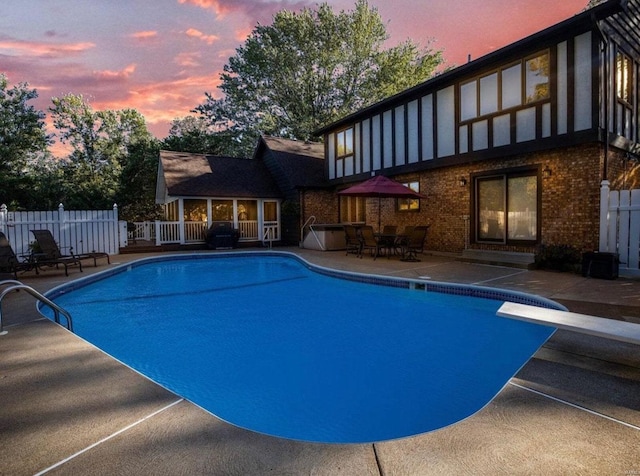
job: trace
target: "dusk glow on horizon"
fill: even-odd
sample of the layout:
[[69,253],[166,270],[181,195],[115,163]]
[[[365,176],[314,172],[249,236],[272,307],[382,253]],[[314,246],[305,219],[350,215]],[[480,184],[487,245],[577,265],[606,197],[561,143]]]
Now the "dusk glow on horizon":
[[[145,116],[150,131],[160,138],[166,137],[171,120],[191,114],[191,110],[205,101],[205,91],[218,97],[219,76],[224,66],[257,24],[270,24],[275,13],[284,9],[297,11],[305,7],[316,8],[319,2],[300,0],[171,0],[113,2],[88,2],[81,0],[30,1],[4,0],[0,28],[0,72],[8,77],[10,85],[26,82],[40,95],[34,105],[47,113],[52,98],[70,93],[83,95],[95,110],[134,108]],[[433,50],[442,50],[447,66],[460,65],[491,52],[579,13],[586,7],[588,0],[531,0],[515,2],[508,0],[426,0],[369,0],[369,6],[376,7],[387,27],[390,45],[408,40]],[[328,0],[334,11],[352,11],[356,0]]]

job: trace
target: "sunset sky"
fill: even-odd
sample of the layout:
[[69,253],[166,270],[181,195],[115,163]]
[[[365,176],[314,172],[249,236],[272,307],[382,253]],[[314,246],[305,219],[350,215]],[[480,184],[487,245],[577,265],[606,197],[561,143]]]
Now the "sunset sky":
[[[95,110],[134,108],[145,116],[151,131],[160,138],[165,137],[172,119],[188,115],[193,108],[205,100],[204,91],[218,95],[219,72],[257,24],[271,24],[274,13],[283,9],[294,10],[317,6],[319,2],[298,0],[3,0],[0,18],[0,71],[8,76],[10,84],[26,82],[39,93],[38,108],[45,111],[51,104],[51,97],[72,93],[85,95]],[[474,59],[579,13],[589,1],[582,0],[369,0],[369,5],[377,8],[387,26],[390,36],[389,45],[409,39],[423,47],[432,39],[431,49],[442,49],[448,66],[466,63],[469,54]],[[334,11],[353,9],[356,0],[328,0]]]

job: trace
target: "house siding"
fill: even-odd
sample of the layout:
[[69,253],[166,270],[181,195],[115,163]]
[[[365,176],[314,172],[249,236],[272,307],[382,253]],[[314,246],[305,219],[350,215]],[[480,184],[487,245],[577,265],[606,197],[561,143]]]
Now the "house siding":
[[[637,159],[640,154],[640,43],[640,0],[610,1],[564,22],[347,117],[320,131],[327,141],[326,170],[329,181],[337,189],[381,173],[404,183],[419,181],[422,198],[419,211],[399,212],[395,200],[367,199],[366,222],[393,225],[429,225],[428,248],[436,251],[459,252],[466,248],[533,252],[539,244],[569,244],[585,250],[598,249],[600,184],[604,178],[610,181],[612,190],[638,185]],[[512,219],[498,208],[484,209],[484,218],[475,216],[475,195],[479,177],[503,177],[503,186],[521,175],[536,180],[537,198],[525,195],[536,203],[533,216],[529,210],[514,211],[513,227],[526,220],[525,234],[489,235],[483,227],[483,242],[475,241],[475,229],[497,219],[507,222]],[[362,168],[347,166],[336,158],[335,132],[354,129],[354,154]],[[631,60],[632,92],[621,100],[619,76],[620,53]],[[496,212],[499,218],[486,218]]]
[[[454,80],[452,84],[438,87],[425,82],[424,91],[398,104],[389,103],[387,108],[350,124],[354,131],[354,156],[348,160],[336,157],[335,134],[330,131],[324,136],[327,143],[327,173],[329,180],[340,183],[363,179],[366,172],[401,173],[406,166],[415,169],[435,159],[436,163],[450,158],[470,160],[508,155],[528,150],[531,142],[548,140],[548,148],[575,143],[575,133],[591,132],[596,137],[599,97],[597,73],[599,43],[590,30],[547,45],[535,45],[488,67],[484,67]],[[527,62],[538,55],[548,56],[548,97],[530,102],[525,99],[525,77],[528,73]],[[522,95],[517,104],[503,95],[513,94],[514,89]]]

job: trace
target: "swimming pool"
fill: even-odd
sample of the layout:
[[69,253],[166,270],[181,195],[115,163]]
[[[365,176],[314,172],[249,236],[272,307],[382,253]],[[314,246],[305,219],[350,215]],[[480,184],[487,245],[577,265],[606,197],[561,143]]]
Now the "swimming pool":
[[485,406],[555,330],[551,328],[494,316],[504,299],[561,308],[542,298],[496,290],[343,273],[313,266],[290,253],[250,253],[182,255],[143,260],[69,283],[47,294],[72,314],[75,333],[127,365],[220,418],[241,427],[276,436],[307,441],[338,443],[360,443],[400,438],[441,428],[466,418]]

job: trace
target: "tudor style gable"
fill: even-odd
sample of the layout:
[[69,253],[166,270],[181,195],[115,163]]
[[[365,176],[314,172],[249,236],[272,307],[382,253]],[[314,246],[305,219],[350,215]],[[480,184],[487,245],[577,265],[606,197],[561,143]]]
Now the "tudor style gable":
[[327,151],[326,174],[335,184],[362,179],[374,173],[397,174],[539,150],[544,150],[601,140],[601,129],[607,121],[609,131],[628,143],[638,142],[638,15],[638,1],[611,0],[484,57],[448,72],[322,129],[318,133],[324,135]]

